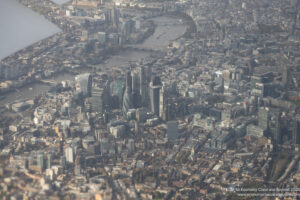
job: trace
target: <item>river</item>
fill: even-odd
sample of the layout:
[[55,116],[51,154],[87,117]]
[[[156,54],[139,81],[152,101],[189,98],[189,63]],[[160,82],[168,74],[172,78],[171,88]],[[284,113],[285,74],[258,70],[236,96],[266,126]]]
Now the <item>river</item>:
[[61,5],[70,1],[71,0],[50,0],[53,2],[59,5]]
[[[153,18],[154,23],[157,25],[154,34],[148,38],[142,43],[137,45],[145,48],[157,50],[162,50],[166,48],[170,42],[184,34],[185,30],[187,29],[187,25],[181,23],[176,19],[169,17],[163,16]],[[31,98],[49,90],[50,86],[46,84],[38,83],[34,83],[25,86],[18,91],[14,91],[9,93],[5,95],[6,98],[0,101],[0,104],[4,104],[18,100],[18,99]],[[120,67],[124,65],[129,62],[136,62],[139,60],[150,56],[150,52],[139,51],[133,50],[125,50],[127,51],[122,51],[116,55],[111,56],[103,65],[104,68],[111,67]],[[74,75],[67,73],[63,73],[51,78],[56,82],[60,82],[63,80],[74,80]]]

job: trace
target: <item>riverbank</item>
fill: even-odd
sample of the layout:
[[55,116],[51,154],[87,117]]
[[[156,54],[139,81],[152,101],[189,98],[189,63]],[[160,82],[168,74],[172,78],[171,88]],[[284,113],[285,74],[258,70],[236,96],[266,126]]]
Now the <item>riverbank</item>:
[[[63,80],[74,80],[74,77],[78,74],[87,72],[100,71],[114,67],[119,68],[128,67],[132,63],[136,62],[142,59],[149,57],[154,54],[149,50],[159,51],[163,52],[167,47],[169,43],[173,41],[177,38],[185,33],[187,26],[178,22],[178,18],[174,19],[173,17],[162,16],[151,19],[155,25],[155,29],[153,29],[153,33],[141,43],[136,46],[147,49],[148,50],[143,51],[135,49],[121,49],[123,48],[114,49],[100,63],[95,65],[91,64],[85,65],[75,68],[69,67],[54,73],[46,79],[53,80],[59,82]],[[9,89],[9,91],[0,94],[0,96],[4,96],[7,97],[3,100],[0,100],[0,104],[4,105],[9,102],[12,102],[18,99],[23,98],[32,98],[50,90],[51,85],[39,82],[39,80],[45,79],[44,76],[42,79],[29,81],[16,89],[20,90],[17,91],[13,88]]]

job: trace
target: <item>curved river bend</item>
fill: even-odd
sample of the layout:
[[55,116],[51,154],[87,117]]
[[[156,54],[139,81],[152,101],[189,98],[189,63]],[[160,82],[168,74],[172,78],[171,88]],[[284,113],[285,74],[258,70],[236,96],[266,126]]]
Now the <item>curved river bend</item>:
[[[187,28],[187,25],[182,24],[178,23],[178,19],[173,18],[165,16],[160,16],[152,19],[157,26],[153,35],[148,38],[142,43],[137,45],[137,46],[149,49],[160,50],[167,48],[168,44],[172,41],[183,35]],[[33,83],[23,87],[17,91],[11,92],[5,95],[6,98],[0,101],[0,104],[4,104],[16,101],[16,100],[21,99],[31,98],[39,95],[45,92],[49,91],[51,86],[41,83]],[[135,62],[139,60],[150,56],[151,52],[144,52],[133,50],[128,50],[126,51],[121,51],[120,53],[109,58],[104,65],[104,67],[114,67],[124,65],[124,63]],[[56,82],[60,82],[64,80],[74,80],[74,75],[69,73],[64,73],[56,76],[51,79]]]

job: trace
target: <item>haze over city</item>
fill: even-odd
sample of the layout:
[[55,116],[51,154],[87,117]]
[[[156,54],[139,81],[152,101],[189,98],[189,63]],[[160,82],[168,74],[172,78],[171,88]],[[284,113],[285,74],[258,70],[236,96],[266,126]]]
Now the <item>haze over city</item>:
[[205,200],[236,199],[297,199],[300,194],[300,35],[300,0],[150,0],[0,0],[0,199],[167,199],[201,199]]

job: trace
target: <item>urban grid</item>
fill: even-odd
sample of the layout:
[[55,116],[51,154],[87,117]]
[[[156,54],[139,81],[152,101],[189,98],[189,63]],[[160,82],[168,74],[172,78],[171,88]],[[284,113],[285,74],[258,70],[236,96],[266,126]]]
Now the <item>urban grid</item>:
[[[126,199],[207,199],[299,199],[300,193],[300,0],[92,0],[72,0],[60,5],[48,0],[17,0],[23,6],[37,13],[60,28],[60,32],[37,42],[1,60],[0,69],[0,198],[9,200],[32,199],[93,199],[97,200]],[[24,98],[20,94],[15,100],[7,100],[9,94],[35,90],[32,84],[49,88],[41,93]],[[110,66],[108,61],[122,55],[129,59]],[[147,56],[131,61],[129,52]],[[65,74],[74,78],[56,81],[54,77]],[[150,37],[159,40],[162,44],[144,43]],[[170,34],[176,35],[172,39],[168,40]],[[158,35],[154,34],[159,30],[163,31]]]

